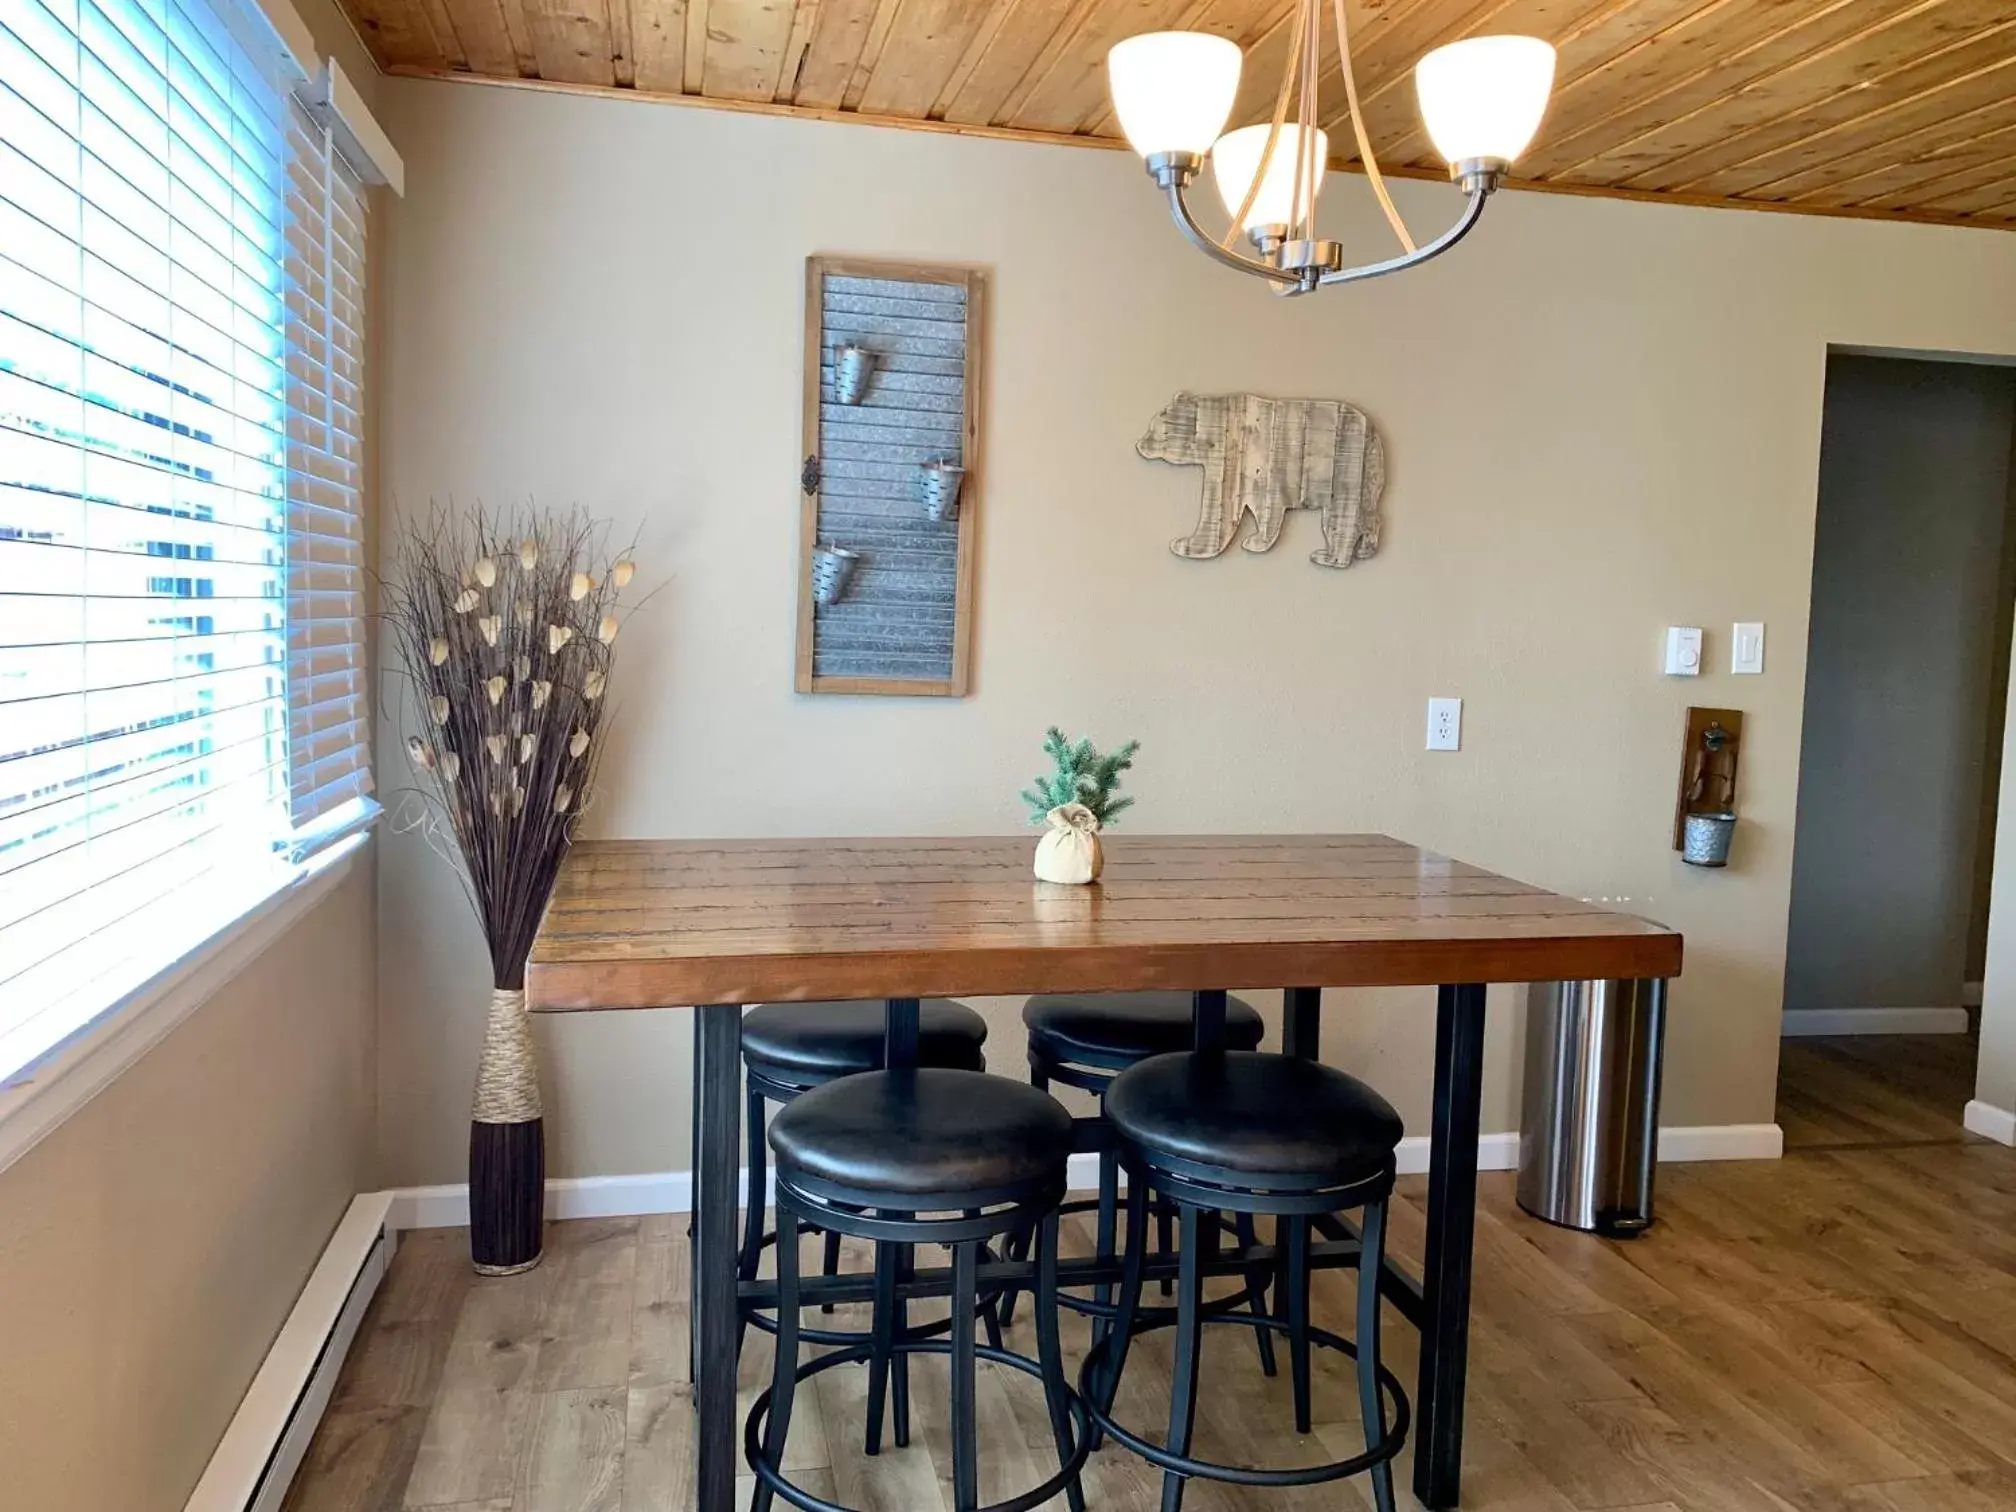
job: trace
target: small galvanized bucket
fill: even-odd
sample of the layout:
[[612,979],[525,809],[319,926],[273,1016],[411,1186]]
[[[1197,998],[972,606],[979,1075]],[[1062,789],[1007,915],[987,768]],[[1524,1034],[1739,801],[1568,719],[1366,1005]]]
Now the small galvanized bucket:
[[815,549],[813,567],[813,591],[815,602],[823,607],[842,600],[860,558],[858,553],[844,547],[820,546]]
[[957,520],[965,469],[956,463],[940,460],[921,464],[919,478],[919,491],[926,517],[934,523]]
[[1682,858],[1687,864],[1715,868],[1723,867],[1727,864],[1736,816],[1733,812],[1691,814],[1684,816]]
[[865,395],[875,364],[875,354],[859,345],[844,344],[835,346],[833,353],[834,385],[836,398],[844,405],[858,405]]

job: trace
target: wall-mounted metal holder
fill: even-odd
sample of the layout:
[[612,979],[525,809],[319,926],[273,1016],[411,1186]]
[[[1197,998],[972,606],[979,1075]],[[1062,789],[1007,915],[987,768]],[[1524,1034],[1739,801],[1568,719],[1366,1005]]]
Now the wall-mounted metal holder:
[[838,403],[851,406],[860,404],[865,397],[876,362],[875,354],[863,346],[842,343],[833,349],[834,389]]
[[813,553],[813,593],[816,603],[823,607],[835,604],[844,597],[860,560],[860,554],[847,548],[821,544]]
[[1687,864],[1711,868],[1726,867],[1737,818],[1736,801],[1737,774],[1744,715],[1740,710],[1688,707],[1686,714],[1673,845]]
[[954,521],[958,518],[960,495],[965,475],[965,467],[949,460],[935,460],[921,464],[919,471],[919,492],[926,518],[934,522]]

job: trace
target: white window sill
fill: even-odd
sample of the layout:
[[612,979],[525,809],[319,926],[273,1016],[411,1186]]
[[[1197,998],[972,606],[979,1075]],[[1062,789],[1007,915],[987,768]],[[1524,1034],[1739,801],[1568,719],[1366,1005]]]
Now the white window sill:
[[337,887],[353,870],[369,833],[360,829],[300,866],[257,901],[154,976],[110,1006],[69,1043],[12,1080],[0,1079],[0,1172],[10,1166],[140,1058]]

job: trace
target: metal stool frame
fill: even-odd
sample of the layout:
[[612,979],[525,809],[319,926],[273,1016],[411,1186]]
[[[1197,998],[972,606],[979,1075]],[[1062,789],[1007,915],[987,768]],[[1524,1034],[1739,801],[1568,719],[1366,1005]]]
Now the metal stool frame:
[[[1090,1093],[1100,1100],[1100,1122],[1104,1123],[1103,1097],[1117,1075],[1148,1057],[1140,1052],[1072,1049],[1069,1058],[1041,1046],[1032,1033],[1028,1054],[1031,1084],[1046,1091],[1054,1082]],[[1061,1205],[1060,1215],[1096,1211],[1095,1250],[1102,1260],[1116,1257],[1120,1160],[1110,1139],[1099,1150],[1099,1187],[1096,1199],[1073,1199]],[[1103,1339],[1115,1310],[1111,1284],[1097,1283],[1087,1298],[1060,1291],[1059,1303],[1093,1319],[1093,1343]],[[1242,1290],[1209,1306],[1213,1314],[1248,1307],[1256,1318],[1267,1314],[1268,1273],[1265,1266],[1249,1269]],[[1222,1228],[1231,1227],[1240,1249],[1250,1249],[1259,1242],[1250,1215],[1236,1215],[1227,1223],[1214,1224],[1204,1232],[1203,1243],[1215,1249]],[[1176,1215],[1173,1207],[1157,1205],[1157,1253],[1167,1257],[1176,1247]],[[1256,1327],[1256,1348],[1264,1375],[1275,1377],[1277,1369],[1270,1331]],[[1010,1287],[1002,1297],[998,1313],[1003,1327],[1012,1323],[1016,1294]],[[1024,1235],[1009,1239],[1009,1257],[1025,1259]],[[1173,1308],[1149,1311],[1150,1318],[1175,1317]],[[1166,1279],[1159,1283],[1164,1297],[1172,1295],[1173,1283]]]
[[[1291,1176],[1255,1176],[1155,1152],[1127,1140],[1122,1151],[1129,1178],[1128,1230],[1118,1317],[1106,1338],[1095,1341],[1081,1368],[1079,1386],[1096,1429],[1165,1471],[1162,1512],[1180,1512],[1184,1486],[1191,1477],[1259,1487],[1306,1486],[1370,1472],[1377,1512],[1395,1512],[1391,1463],[1403,1448],[1410,1420],[1409,1402],[1398,1380],[1379,1358],[1379,1285],[1388,1202],[1396,1173],[1390,1156],[1380,1174],[1343,1187]],[[1310,1345],[1337,1349],[1355,1359],[1367,1450],[1347,1459],[1296,1469],[1251,1468],[1201,1460],[1188,1454],[1195,1413],[1202,1329],[1205,1322],[1227,1322],[1287,1335],[1297,1432],[1310,1432]],[[1177,1204],[1181,1233],[1177,1341],[1168,1432],[1161,1446],[1113,1421],[1112,1407],[1133,1336],[1169,1324],[1167,1317],[1148,1317],[1140,1306],[1150,1189]],[[1276,1218],[1283,1231],[1284,1267],[1273,1316],[1212,1312],[1202,1304],[1199,1246],[1203,1215],[1223,1211]],[[1362,1209],[1355,1340],[1349,1341],[1309,1323],[1309,1244],[1312,1219],[1350,1209]],[[1394,1409],[1390,1427],[1385,1413],[1388,1396]]]
[[[882,1444],[882,1371],[914,1352],[949,1355],[954,1512],[1028,1512],[1063,1491],[1072,1512],[1085,1512],[1079,1473],[1094,1441],[1087,1405],[1065,1380],[1057,1307],[1057,1224],[1065,1184],[1062,1173],[1034,1184],[932,1196],[930,1212],[957,1215],[932,1217],[906,1206],[919,1199],[832,1183],[780,1168],[775,1198],[778,1217],[778,1312],[772,1385],[753,1403],[744,1428],[744,1455],[759,1481],[751,1512],[768,1512],[774,1495],[805,1512],[850,1512],[790,1482],[781,1471],[796,1384],[839,1364],[866,1361],[871,1365],[864,1450],[877,1455]],[[798,1360],[800,1303],[797,1234],[801,1223],[876,1242],[878,1255],[922,1243],[944,1244],[951,1252],[951,1318],[965,1320],[945,1340],[897,1330],[879,1266],[873,1341],[850,1345],[802,1365]],[[1041,1379],[1060,1461],[1057,1474],[1007,1500],[982,1509],[978,1503],[975,1367],[982,1358]],[[972,1322],[979,1305],[976,1270],[986,1242],[1030,1226],[1035,1230],[1038,1357],[1036,1361],[974,1340]],[[898,1444],[908,1437],[899,1423]]]

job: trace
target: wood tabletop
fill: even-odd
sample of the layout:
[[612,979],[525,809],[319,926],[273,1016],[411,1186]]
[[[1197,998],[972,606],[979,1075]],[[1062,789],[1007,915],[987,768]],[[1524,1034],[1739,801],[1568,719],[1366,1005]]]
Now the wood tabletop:
[[1031,876],[1034,835],[970,838],[579,842],[566,860],[529,961],[526,984],[531,1007],[551,1011],[798,1000],[1174,988],[1396,985],[1678,975],[1682,936],[1659,925],[1566,898],[1384,836],[1107,836],[1104,878],[1089,888],[1040,883]]

